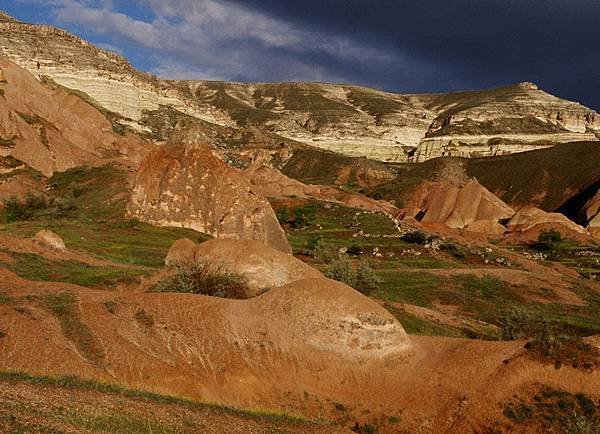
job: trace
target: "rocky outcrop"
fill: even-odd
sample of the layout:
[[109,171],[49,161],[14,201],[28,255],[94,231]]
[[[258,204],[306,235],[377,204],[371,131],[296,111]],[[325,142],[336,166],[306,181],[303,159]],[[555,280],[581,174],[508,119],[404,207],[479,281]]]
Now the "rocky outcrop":
[[243,275],[247,278],[250,291],[249,296],[255,296],[267,290],[289,284],[299,280],[310,278],[325,278],[319,271],[292,256],[265,246],[261,242],[246,240],[231,240],[215,239],[204,242],[198,245],[187,238],[176,241],[169,250],[166,261],[167,265],[176,265],[185,266],[199,262],[217,264],[234,273]]
[[567,236],[577,235],[584,236],[589,236],[588,231],[570,220],[562,214],[546,212],[538,208],[530,206],[523,208],[516,212],[514,216],[507,222],[506,226],[509,231],[513,233],[526,233],[535,239],[541,230],[547,230],[551,229],[556,230]]
[[256,312],[255,319],[257,323],[264,321],[266,312],[280,312],[269,317],[270,328],[285,333],[287,342],[282,341],[281,346],[295,345],[300,342],[316,351],[322,351],[351,359],[371,359],[402,354],[412,347],[410,339],[399,322],[387,311],[355,290],[342,283],[327,279],[318,278],[300,280],[285,286],[273,289],[260,297],[252,299]]
[[588,201],[584,207],[584,211],[587,223],[588,224],[587,228],[590,233],[596,237],[600,237],[600,189],[589,201]]
[[454,186],[443,183],[435,183],[427,187],[428,193],[417,207],[412,209],[410,214],[425,223],[430,222],[441,222],[452,228],[463,228],[470,225],[471,230],[486,226],[477,222],[497,222],[509,218],[514,214],[514,210],[478,183],[476,179],[471,179],[463,185]]
[[154,225],[186,227],[211,235],[217,238],[255,240],[286,253],[291,253],[291,249],[272,209],[267,200],[256,192],[239,171],[229,166],[215,156],[209,146],[168,144],[151,153],[142,163],[138,171],[133,191],[127,207],[129,216]]
[[147,151],[138,137],[130,134],[120,135],[114,133],[111,124],[104,115],[83,100],[76,96],[40,83],[29,72],[0,57],[0,70],[4,79],[0,84],[0,91],[3,102],[0,106],[0,155],[13,157],[44,174],[50,176],[56,171],[63,171],[82,165],[92,165],[109,161],[116,158],[135,163],[139,162]]

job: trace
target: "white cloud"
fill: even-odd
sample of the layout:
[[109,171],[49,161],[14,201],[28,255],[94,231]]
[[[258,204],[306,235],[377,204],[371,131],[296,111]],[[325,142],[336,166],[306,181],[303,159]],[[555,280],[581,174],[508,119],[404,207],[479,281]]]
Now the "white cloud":
[[[290,23],[240,5],[220,0],[138,0],[138,3],[151,9],[154,14],[152,19],[144,21],[119,12],[119,0],[51,0],[44,3],[54,8],[54,17],[59,25],[72,24],[91,29],[98,34],[108,35],[116,41],[123,39],[151,50],[156,54],[157,64],[153,72],[162,75],[181,78],[184,73],[197,78],[217,79],[234,79],[242,77],[249,80],[345,80],[345,77],[334,77],[315,61],[303,60],[310,56],[326,56],[338,62],[354,62],[366,63],[387,58],[384,52],[339,35],[308,31]],[[33,2],[38,0],[23,0]]]

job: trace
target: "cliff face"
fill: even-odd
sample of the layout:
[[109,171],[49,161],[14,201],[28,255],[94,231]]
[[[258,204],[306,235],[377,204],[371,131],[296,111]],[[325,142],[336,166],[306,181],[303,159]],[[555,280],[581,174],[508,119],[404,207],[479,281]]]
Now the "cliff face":
[[46,76],[63,86],[86,94],[103,108],[122,117],[122,121],[141,131],[154,130],[145,121],[148,113],[167,107],[219,126],[260,130],[302,143],[352,156],[361,156],[388,162],[422,161],[445,155],[471,157],[507,154],[541,148],[568,141],[597,140],[600,135],[600,117],[591,109],[547,94],[530,83],[483,91],[428,95],[400,95],[355,86],[312,83],[250,84],[200,81],[168,81],[137,71],[122,57],[98,48],[60,29],[48,26],[23,24],[2,15],[0,19],[0,44],[4,55],[39,77]]

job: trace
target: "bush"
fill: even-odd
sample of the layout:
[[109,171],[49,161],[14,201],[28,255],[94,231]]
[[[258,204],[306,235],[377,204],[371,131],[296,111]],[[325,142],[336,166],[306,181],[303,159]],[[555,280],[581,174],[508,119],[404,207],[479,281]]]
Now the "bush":
[[293,212],[293,218],[289,222],[292,227],[296,229],[303,229],[309,227],[314,221],[315,217],[316,209],[314,205],[306,205],[306,206],[295,208]]
[[280,224],[283,225],[288,224],[291,220],[292,215],[289,208],[285,207],[281,207],[276,210],[276,216]]
[[197,294],[212,296],[216,297],[238,299],[244,299],[249,297],[249,290],[248,281],[246,277],[226,269],[221,265],[202,262],[196,262],[190,266],[184,267],[176,267],[176,271],[174,275],[162,281],[151,290],[157,292],[175,292]]
[[535,250],[544,251],[551,251],[555,250],[557,244],[563,241],[561,233],[555,230],[549,229],[551,230],[545,230],[540,233],[536,242],[532,246]]
[[457,244],[449,242],[450,243],[444,243],[440,245],[440,249],[450,254],[456,258],[459,259],[465,259],[466,255],[465,253]]
[[349,260],[345,258],[340,258],[332,261],[325,274],[328,278],[342,282],[356,289],[367,296],[374,290],[378,288],[378,280],[373,270],[367,265],[361,262],[356,266]]
[[61,197],[53,198],[49,200],[44,196],[40,194],[36,194],[29,192],[26,196],[24,200],[20,201],[15,195],[3,200],[4,212],[5,219],[9,222],[22,221],[28,221],[40,217],[46,216],[56,218],[65,217],[77,208],[74,200],[70,197]]
[[402,240],[408,243],[422,245],[426,244],[426,243],[428,239],[428,235],[424,232],[419,230],[415,230],[417,231],[410,232],[406,234],[401,237]]
[[351,245],[347,250],[347,254],[351,256],[361,256],[364,252],[362,248],[360,246],[356,245]]

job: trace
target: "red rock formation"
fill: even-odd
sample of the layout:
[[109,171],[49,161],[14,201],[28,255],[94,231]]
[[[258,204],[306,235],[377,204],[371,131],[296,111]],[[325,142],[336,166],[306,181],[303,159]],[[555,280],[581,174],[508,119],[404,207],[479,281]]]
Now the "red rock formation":
[[209,234],[217,238],[255,240],[286,253],[291,253],[291,249],[272,209],[267,200],[256,192],[239,171],[231,167],[215,156],[209,146],[195,145],[177,145],[169,144],[153,152],[142,162],[137,175],[134,189],[128,205],[128,215],[154,225],[186,227]]
[[2,99],[0,106],[0,137],[1,141],[0,154],[4,156],[13,156],[46,175],[83,165],[92,165],[118,157],[138,163],[146,152],[138,137],[133,135],[121,136],[114,133],[110,123],[103,114],[77,96],[43,84],[36,80],[30,73],[7,60],[0,58],[0,70],[4,80],[0,80],[0,92]]
[[585,215],[588,225],[587,230],[593,235],[600,238],[600,189],[586,204],[584,208]]
[[535,239],[542,230],[552,229],[560,232],[565,236],[589,236],[588,231],[570,220],[562,214],[558,213],[549,213],[535,207],[526,207],[521,209],[510,219],[506,225],[509,231],[515,233],[521,233],[526,239]]
[[503,219],[509,218],[514,214],[514,210],[478,183],[476,179],[472,179],[462,186],[448,185],[444,183],[434,183],[428,186],[426,195],[421,198],[421,202],[412,211],[413,215],[423,214],[421,221],[425,223],[430,222],[442,222],[452,228],[462,228],[468,225],[475,229],[479,227],[471,224],[480,221],[486,221],[497,222]]

